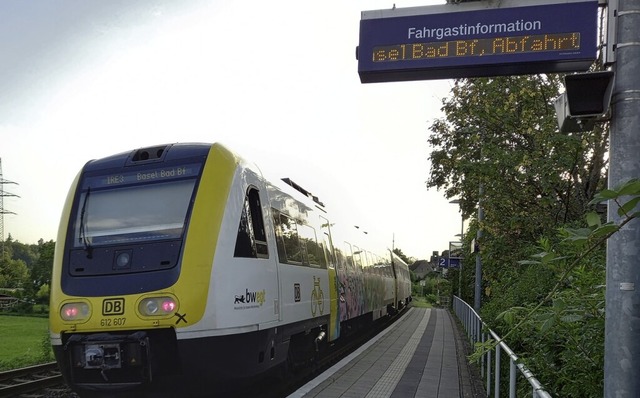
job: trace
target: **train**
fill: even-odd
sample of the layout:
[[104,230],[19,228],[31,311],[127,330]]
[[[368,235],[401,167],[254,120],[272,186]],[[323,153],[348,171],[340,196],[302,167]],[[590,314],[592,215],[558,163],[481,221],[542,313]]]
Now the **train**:
[[332,218],[320,199],[290,179],[267,179],[259,168],[220,143],[177,143],[140,148],[87,162],[72,182],[62,212],[55,249],[50,298],[50,335],[53,351],[66,383],[81,396],[113,396],[151,392],[149,396],[196,396],[276,370],[284,372],[311,364],[323,350],[383,317],[390,316],[409,305],[412,299],[409,266],[385,246],[374,242],[360,229]]

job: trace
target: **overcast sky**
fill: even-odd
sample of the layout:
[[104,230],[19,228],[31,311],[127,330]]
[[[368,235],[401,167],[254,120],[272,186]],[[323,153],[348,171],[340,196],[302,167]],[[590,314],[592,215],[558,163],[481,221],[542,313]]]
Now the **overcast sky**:
[[[355,56],[361,11],[390,8],[394,3],[380,0],[342,1],[174,1],[18,0],[0,2],[0,153],[4,179],[19,183],[3,187],[21,198],[4,198],[4,209],[18,214],[4,216],[5,234],[24,243],[55,240],[62,206],[72,180],[87,161],[144,146],[177,142],[222,142],[271,176],[289,177],[321,199],[334,216],[383,235],[409,256],[427,259],[433,250],[444,250],[460,231],[460,216],[456,205],[449,204],[441,192],[426,189],[429,169],[428,126],[441,115],[442,99],[449,94],[451,82],[446,80],[362,85],[359,81]],[[396,1],[396,7],[443,4],[444,0]]]

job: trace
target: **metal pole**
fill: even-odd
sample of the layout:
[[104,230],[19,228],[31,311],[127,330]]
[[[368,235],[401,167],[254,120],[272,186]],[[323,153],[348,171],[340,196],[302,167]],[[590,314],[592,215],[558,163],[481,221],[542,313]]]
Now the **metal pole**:
[[[460,209],[461,217],[461,229],[460,238],[461,248],[463,247],[464,235],[464,217],[462,211],[462,205],[460,199],[455,199],[448,202],[454,204],[458,204]],[[462,280],[462,275],[463,259],[460,259],[459,265],[458,276],[458,297],[462,298],[461,290]]]
[[516,365],[513,359],[510,359],[510,372],[509,393],[509,398],[516,398]]
[[488,398],[491,394],[491,375],[492,362],[491,355],[492,351],[488,350],[486,355],[487,357],[486,374],[487,396]]
[[[604,379],[604,396],[609,398],[618,397],[640,397],[640,312],[640,258],[638,250],[640,246],[640,222],[634,220],[609,239],[607,246],[607,256]],[[617,14],[617,35],[615,71],[615,82],[612,100],[612,113],[610,137],[610,155],[609,186],[614,187],[632,178],[640,178],[640,78],[640,0],[619,0]],[[619,221],[618,208],[611,200],[608,207],[608,220]],[[612,13],[616,10],[608,9]]]
[[499,343],[496,347],[496,352],[494,378],[494,397],[496,398],[500,398],[500,393],[501,363],[501,347]]
[[[464,255],[461,255],[462,258],[459,260],[458,281],[458,297],[462,297],[461,291],[462,279],[462,271],[464,259]],[[461,219],[461,230],[460,237],[461,247],[461,251],[464,244],[464,217],[462,214],[462,209],[460,205]]]
[[[475,287],[474,306],[475,311],[480,315],[481,301],[482,277],[482,263],[480,253],[480,249],[476,253]],[[482,234],[481,224],[484,218],[484,212],[482,206],[482,197],[484,193],[484,189],[482,183],[481,183],[479,187],[478,214],[478,222],[479,224],[476,237],[476,244],[480,244],[483,233]]]

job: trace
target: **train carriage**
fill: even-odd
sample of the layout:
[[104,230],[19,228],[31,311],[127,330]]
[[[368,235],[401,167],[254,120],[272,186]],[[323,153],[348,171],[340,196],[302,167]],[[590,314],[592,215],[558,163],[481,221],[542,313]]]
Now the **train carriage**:
[[395,285],[395,296],[396,300],[394,307],[399,310],[407,306],[411,301],[411,283],[409,267],[403,260],[392,251],[391,253],[392,269],[394,275]]
[[327,343],[339,338],[343,329],[352,331],[355,319],[375,319],[400,303],[390,262],[363,257],[367,251],[338,237],[340,229],[317,198],[290,180],[268,182],[259,169],[219,144],[176,144],[145,148],[88,162],[72,184],[61,218],[52,277],[50,328],[53,349],[68,384],[82,393],[129,391],[173,392],[179,396],[188,396],[276,368],[308,364]]

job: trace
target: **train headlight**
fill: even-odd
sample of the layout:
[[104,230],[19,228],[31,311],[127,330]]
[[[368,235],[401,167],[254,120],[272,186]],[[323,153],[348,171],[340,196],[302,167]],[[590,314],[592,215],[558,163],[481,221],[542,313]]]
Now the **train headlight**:
[[177,301],[175,298],[167,296],[163,296],[161,297],[148,297],[141,300],[138,306],[138,309],[141,314],[145,316],[155,316],[160,317],[172,315],[174,314],[178,307]]
[[131,269],[132,250],[122,251],[116,252],[114,260],[114,269],[118,270],[127,269]]
[[84,302],[72,302],[66,303],[61,307],[60,313],[61,317],[64,321],[83,321],[89,319],[90,315],[90,308],[88,304]]
[[156,300],[148,299],[150,300],[145,300],[144,305],[143,309],[142,307],[142,312],[146,315],[154,315],[157,313],[159,308],[158,303]]

